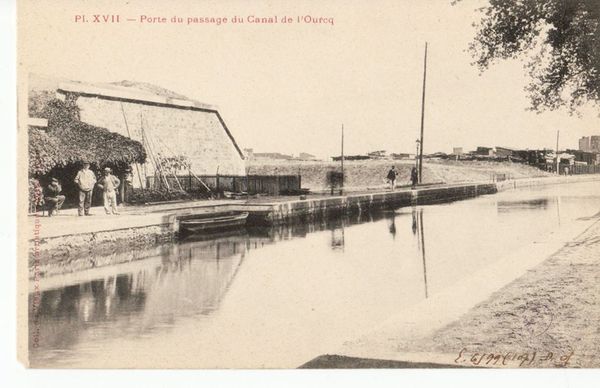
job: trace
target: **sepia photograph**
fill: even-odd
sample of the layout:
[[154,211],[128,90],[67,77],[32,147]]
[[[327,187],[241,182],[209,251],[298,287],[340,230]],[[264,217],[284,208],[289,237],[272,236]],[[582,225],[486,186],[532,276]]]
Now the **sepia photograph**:
[[451,369],[565,369],[600,368],[600,0],[455,0],[299,1],[17,0],[17,278],[18,358],[24,366],[36,369]]

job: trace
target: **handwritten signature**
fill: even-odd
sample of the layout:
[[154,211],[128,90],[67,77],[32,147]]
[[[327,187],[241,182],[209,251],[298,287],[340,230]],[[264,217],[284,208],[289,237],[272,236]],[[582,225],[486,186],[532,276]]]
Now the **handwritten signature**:
[[526,352],[493,352],[487,353],[471,352],[466,348],[462,348],[458,355],[454,361],[457,364],[470,364],[476,366],[497,366],[520,367],[526,367],[531,366],[537,361],[536,366],[541,366],[545,363],[555,367],[566,367],[574,353],[574,349],[569,349],[565,354],[556,354],[550,351],[536,352],[538,351]]

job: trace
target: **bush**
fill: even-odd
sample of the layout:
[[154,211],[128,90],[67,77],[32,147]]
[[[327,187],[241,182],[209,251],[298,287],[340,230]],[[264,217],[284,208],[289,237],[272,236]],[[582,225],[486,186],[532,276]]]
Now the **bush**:
[[36,212],[37,208],[43,205],[44,203],[42,186],[38,180],[34,178],[29,178],[29,208],[30,212]]
[[326,175],[326,179],[327,183],[330,188],[332,195],[335,188],[342,188],[344,184],[345,179],[345,174],[339,171],[329,170]]
[[154,202],[158,202],[180,200],[190,199],[193,197],[185,191],[177,190],[155,189],[134,189],[130,192],[128,202],[136,204],[140,204]]

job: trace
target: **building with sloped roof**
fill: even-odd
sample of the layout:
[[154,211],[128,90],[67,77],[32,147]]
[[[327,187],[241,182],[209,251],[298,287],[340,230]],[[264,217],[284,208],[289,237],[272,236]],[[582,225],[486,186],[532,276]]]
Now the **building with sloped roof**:
[[243,154],[217,107],[192,100],[186,97],[150,84],[125,81],[113,84],[95,84],[60,80],[52,85],[55,97],[77,108],[81,122],[106,129],[142,143],[148,157],[146,163],[133,169],[133,176],[132,182],[135,188],[145,183],[147,177],[157,175],[158,170],[167,168],[160,161],[169,160],[181,161],[168,167],[177,174],[216,175],[245,176],[245,162]]

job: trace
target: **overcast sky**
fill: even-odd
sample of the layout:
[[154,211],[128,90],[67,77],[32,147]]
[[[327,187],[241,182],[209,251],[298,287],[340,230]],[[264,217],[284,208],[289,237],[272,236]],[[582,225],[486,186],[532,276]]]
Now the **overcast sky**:
[[[528,104],[523,88],[527,82],[520,61],[501,62],[482,75],[471,65],[472,59],[466,50],[474,35],[472,24],[479,17],[476,8],[486,3],[466,0],[452,7],[449,0],[429,1],[356,1],[300,2],[184,1],[96,1],[92,7],[80,1],[41,0],[30,7],[23,3],[20,25],[23,68],[32,72],[88,82],[111,82],[125,79],[153,83],[217,107],[242,148],[254,148],[256,152],[276,151],[296,154],[303,151],[322,156],[338,154],[341,123],[346,127],[346,154],[352,154],[381,149],[393,152],[412,152],[419,132],[424,42],[429,41],[425,127],[425,152],[451,151],[453,146],[472,149],[478,145],[530,148],[555,147],[556,131],[560,130],[561,148],[577,147],[577,139],[583,135],[600,134],[600,123],[597,110],[585,109],[581,118],[569,116],[565,111],[537,114],[525,110]],[[305,15],[333,18],[335,24],[259,24],[185,25],[188,16],[236,17],[252,15],[262,17],[287,15],[294,18]],[[77,14],[120,14],[122,22],[118,24],[74,23]],[[184,24],[143,24],[122,20],[141,16],[184,17]]]

